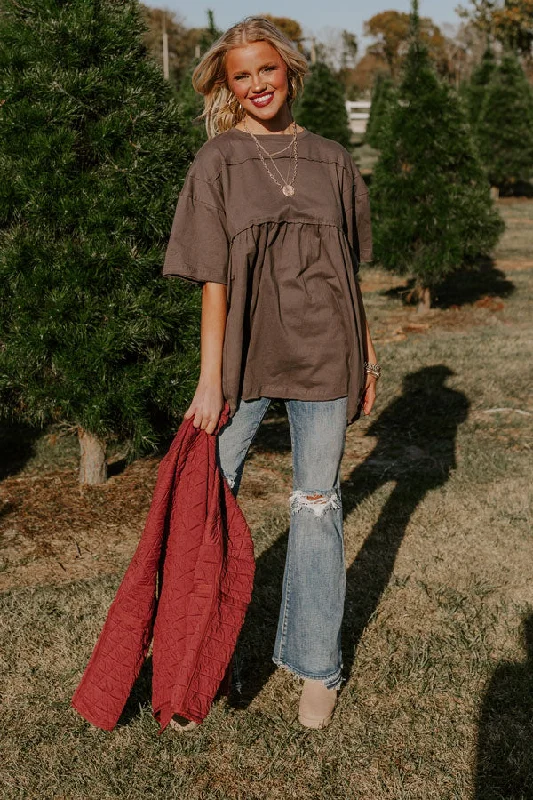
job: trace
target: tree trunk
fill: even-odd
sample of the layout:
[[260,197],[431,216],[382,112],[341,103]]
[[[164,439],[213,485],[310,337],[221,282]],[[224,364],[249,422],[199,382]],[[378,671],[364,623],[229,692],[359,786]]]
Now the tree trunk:
[[106,482],[107,478],[107,473],[106,450],[105,443],[90,433],[79,427],[78,434],[80,446],[80,460],[79,483],[86,485],[98,485]]
[[417,313],[420,314],[429,313],[431,306],[431,290],[427,287],[420,287],[418,290],[418,300]]
[[490,191],[490,195],[493,200],[498,200],[499,196],[499,187],[495,186],[491,186]]

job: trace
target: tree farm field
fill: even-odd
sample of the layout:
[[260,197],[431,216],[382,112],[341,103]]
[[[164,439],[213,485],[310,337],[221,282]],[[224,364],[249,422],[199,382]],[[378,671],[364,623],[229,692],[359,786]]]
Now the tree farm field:
[[242,692],[217,701],[205,722],[193,733],[159,732],[150,710],[150,660],[144,667],[117,728],[110,734],[92,727],[70,708],[70,701],[140,535],[156,476],[158,457],[144,458],[125,466],[118,448],[107,485],[80,489],[77,483],[77,441],[69,431],[2,430],[0,471],[1,725],[2,799],[71,800],[154,797],[196,800],[319,800],[349,798],[356,800],[489,800],[533,797],[533,540],[531,534],[531,366],[533,362],[533,326],[530,313],[533,284],[533,202],[504,199],[498,205],[507,229],[490,263],[471,273],[461,273],[438,293],[436,308],[422,316],[408,302],[409,284],[377,268],[363,268],[361,275],[366,307],[383,371],[377,404],[371,416],[349,426],[341,471],[348,584],[343,645],[346,679],[332,725],[324,731],[307,731],[296,722],[299,682],[271,663],[288,529],[291,473],[288,427],[282,404],[273,404],[248,458],[240,499],[254,537],[257,566],[254,595],[241,638]]

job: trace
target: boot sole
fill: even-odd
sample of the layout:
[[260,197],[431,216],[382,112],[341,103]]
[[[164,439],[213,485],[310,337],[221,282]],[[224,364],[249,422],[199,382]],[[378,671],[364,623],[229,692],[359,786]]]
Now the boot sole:
[[313,718],[309,718],[301,715],[298,716],[298,721],[305,727],[313,729],[322,729],[327,727],[331,722],[333,715],[333,713],[328,716],[328,717],[320,719]]
[[178,732],[186,732],[194,730],[199,725],[195,722],[184,718],[180,718],[184,720],[181,722],[175,719],[171,719],[168,724],[170,728]]

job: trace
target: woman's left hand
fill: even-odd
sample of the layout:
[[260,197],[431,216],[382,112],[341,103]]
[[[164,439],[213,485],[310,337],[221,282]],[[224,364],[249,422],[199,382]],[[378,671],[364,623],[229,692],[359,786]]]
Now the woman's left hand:
[[365,415],[369,415],[376,399],[376,387],[377,379],[372,373],[366,373],[366,379],[361,402],[362,410]]

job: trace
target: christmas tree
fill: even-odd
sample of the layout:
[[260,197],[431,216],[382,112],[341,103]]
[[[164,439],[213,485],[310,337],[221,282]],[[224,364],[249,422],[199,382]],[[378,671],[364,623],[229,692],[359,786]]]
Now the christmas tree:
[[380,73],[377,78],[373,88],[369,118],[365,134],[365,141],[372,147],[379,149],[381,146],[381,141],[382,133],[391,114],[396,98],[395,88],[392,80],[388,77]]
[[533,91],[516,56],[511,53],[506,53],[501,62],[494,70],[483,101],[476,126],[476,134],[482,159],[488,171],[491,183],[498,186],[505,192],[512,191],[517,182],[529,182],[533,177]]
[[296,121],[304,127],[327,138],[332,139],[349,148],[351,141],[351,132],[349,127],[343,87],[330,68],[323,62],[317,61],[311,68],[305,83],[303,94],[295,104],[293,110]]
[[197,365],[197,333],[199,293],[184,282],[161,278],[161,267],[176,202],[192,153],[176,103],[157,66],[148,59],[142,42],[143,26],[135,0],[34,0],[27,4],[4,0],[0,23],[0,74],[3,86],[0,114],[0,342],[0,410],[4,416],[35,423],[61,422],[78,430],[82,454],[80,481],[98,484],[106,478],[105,444],[116,437],[130,441],[134,453],[153,448],[161,432],[175,427],[192,393]]
[[182,80],[179,85],[177,98],[180,110],[184,119],[189,126],[192,144],[196,152],[206,141],[207,137],[205,125],[201,117],[204,105],[203,96],[195,91],[192,82],[193,73],[202,56],[223,33],[216,25],[213,10],[207,10],[208,23],[201,36],[198,46],[199,55],[193,59]]
[[412,16],[413,34],[399,91],[399,101],[383,134],[383,146],[373,174],[371,189],[374,224],[375,257],[389,270],[414,277],[418,290],[420,311],[430,307],[432,290],[449,273],[482,254],[490,252],[502,231],[504,225],[492,205],[488,181],[479,160],[462,106],[449,86],[439,81],[430,63],[426,49],[421,43],[418,34],[418,9],[415,1]]
[[473,72],[469,82],[465,83],[461,88],[461,93],[465,101],[471,125],[475,126],[477,123],[488,85],[496,68],[496,61],[493,53],[491,49],[487,48],[478,67]]
[[199,63],[199,59],[194,59],[189,68],[185,71],[183,79],[179,85],[177,93],[177,102],[184,121],[188,124],[190,130],[191,142],[195,152],[207,141],[207,134],[204,122],[201,118],[204,104],[203,96],[195,91],[192,82],[192,77],[195,67]]

